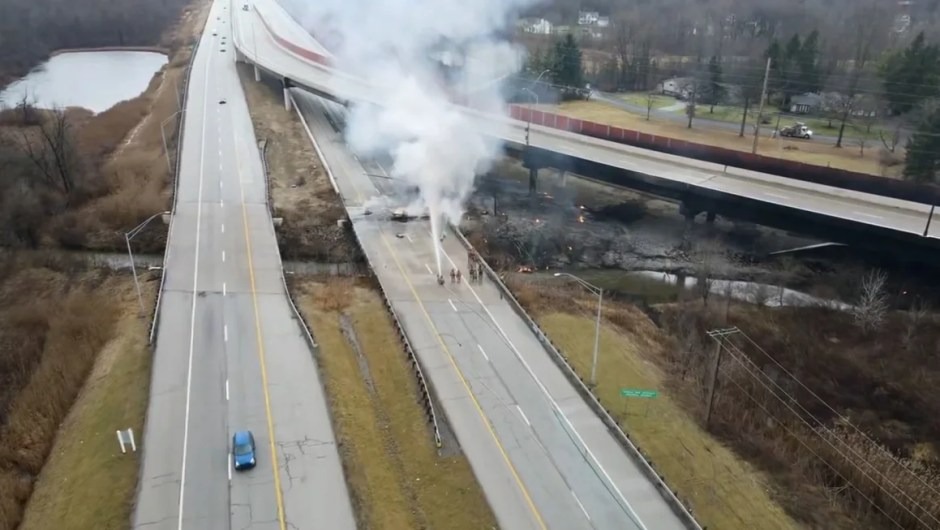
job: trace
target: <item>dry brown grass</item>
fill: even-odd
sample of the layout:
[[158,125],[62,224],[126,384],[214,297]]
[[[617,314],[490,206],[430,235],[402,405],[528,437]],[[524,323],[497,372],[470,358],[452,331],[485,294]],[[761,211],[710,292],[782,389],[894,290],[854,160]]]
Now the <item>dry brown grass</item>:
[[16,368],[6,378],[2,393],[0,424],[0,528],[13,529],[19,523],[23,507],[48,456],[60,424],[66,416],[102,348],[113,336],[121,311],[125,309],[121,296],[128,293],[128,278],[104,271],[80,271],[67,261],[39,263],[33,258],[21,259],[16,256],[5,256],[0,276],[0,322],[5,323],[0,332],[0,359]]
[[[700,522],[710,528],[747,530],[754,529],[790,529],[799,527],[774,500],[766,477],[702,429],[686,407],[686,403],[670,389],[667,374],[658,367],[665,350],[675,346],[643,313],[633,307],[608,300],[604,307],[604,320],[599,345],[598,381],[594,391],[603,405],[615,415],[624,429],[649,457],[670,486],[691,506]],[[562,350],[577,373],[586,380],[590,375],[594,332],[592,311],[596,308],[596,299],[586,298],[582,290],[531,283],[510,275],[513,292],[556,345]],[[629,400],[619,396],[622,388],[653,389],[661,392],[655,400]]]
[[[472,529],[495,528],[495,520],[465,458],[461,456],[439,456],[417,395],[417,383],[385,307],[374,290],[352,280],[330,279],[324,283],[314,280],[301,280],[296,283],[301,309],[311,323],[320,346],[318,359],[324,378],[346,473],[360,527],[375,529],[429,528]],[[362,351],[357,352],[345,336],[341,321],[348,318],[347,332],[352,329]],[[368,383],[363,366],[368,366]]]
[[[547,110],[573,117],[630,129],[660,136],[670,137],[703,144],[750,152],[752,147],[753,137],[746,134],[743,139],[731,131],[700,126],[689,129],[680,123],[654,120],[648,121],[643,117],[601,102],[587,101],[570,101],[557,106],[543,106]],[[880,141],[869,141],[866,145],[864,156],[860,156],[858,146],[851,143],[841,149],[822,142],[762,138],[757,153],[767,156],[876,175],[883,175],[879,153]]]
[[[940,432],[937,401],[931,398],[940,378],[940,360],[934,355],[940,334],[940,323],[934,318],[925,319],[912,330],[909,316],[895,312],[875,333],[860,333],[849,315],[821,308],[771,309],[735,304],[726,312],[701,311],[684,304],[664,307],[663,323],[677,334],[683,319],[687,334],[718,326],[736,325],[760,344],[736,336],[732,342],[739,350],[727,350],[727,369],[722,371],[712,424],[713,431],[741,450],[756,456],[758,462],[794,493],[784,501],[788,509],[815,525],[831,528],[934,528],[940,519],[940,462],[936,450]],[[776,388],[753,377],[763,372],[792,397],[782,403],[770,389]],[[695,379],[682,382],[692,393],[702,386]],[[694,356],[701,348],[693,344],[687,351]],[[835,414],[834,410],[850,419],[852,427]],[[683,356],[675,356],[671,361],[683,364]],[[797,377],[793,380],[781,367]]]
[[[169,208],[171,176],[163,150],[161,124],[177,111],[177,91],[181,90],[192,51],[193,40],[203,28],[208,14],[209,3],[195,2],[181,15],[179,24],[165,33],[161,43],[170,50],[169,63],[155,75],[147,89],[136,98],[119,103],[103,113],[82,119],[76,123],[80,151],[92,167],[100,191],[95,197],[53,218],[47,225],[46,243],[71,248],[84,248],[96,250],[119,250],[123,248],[123,232],[155,213]],[[165,244],[165,229],[155,225],[134,239],[137,250],[143,252],[160,252]],[[166,122],[165,131],[171,162],[176,160],[177,118]]]
[[[117,279],[106,291],[118,306],[121,316],[114,327],[110,339],[99,352],[93,369],[75,403],[61,427],[25,510],[20,530],[41,530],[53,528],[116,530],[126,528],[130,519],[139,468],[138,454],[120,454],[114,432],[118,428],[133,428],[140,445],[149,390],[151,355],[146,341],[148,318],[138,318],[136,295],[130,278],[125,276]],[[142,285],[146,307],[151,307],[157,282],[149,282]]]
[[337,221],[346,217],[342,202],[333,190],[321,162],[315,152],[301,123],[294,113],[286,111],[281,103],[280,88],[273,87],[268,79],[258,83],[254,81],[252,69],[244,65],[239,65],[239,73],[246,96],[256,135],[259,141],[267,140],[266,156],[269,174],[269,189],[275,217],[282,217],[283,223],[277,230],[279,246],[286,259],[311,259],[323,262],[346,262],[362,260],[361,254],[348,228],[338,227]]

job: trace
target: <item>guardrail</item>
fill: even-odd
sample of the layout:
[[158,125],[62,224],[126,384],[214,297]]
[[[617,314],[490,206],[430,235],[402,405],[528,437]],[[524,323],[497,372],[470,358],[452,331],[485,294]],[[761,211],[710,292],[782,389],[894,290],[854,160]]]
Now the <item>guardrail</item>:
[[154,307],[148,340],[149,344],[154,348],[157,329],[159,325],[159,317],[166,276],[166,266],[169,258],[171,237],[176,212],[181,161],[181,152],[183,143],[184,129],[189,84],[193,65],[201,40],[202,34],[194,40],[190,59],[186,69],[182,87],[183,95],[180,101],[181,107],[178,112],[178,128],[176,140],[175,159],[172,188],[173,192],[170,220],[167,232],[163,262],[160,273],[161,277]]
[[[416,355],[405,330],[384,289],[377,280],[379,291],[387,309],[397,329],[404,350],[408,357],[417,381],[420,397],[425,409],[426,418],[432,427],[435,444],[438,448],[442,448],[442,440],[438,420],[438,413],[435,408],[432,394],[436,391],[425,376],[420,361]],[[292,107],[300,120],[319,158],[324,170],[337,193],[341,198],[331,169],[320,147],[308,125],[292,94],[288,93]],[[359,248],[366,255],[355,228],[352,233]],[[371,269],[371,263],[369,265],[372,278],[376,279],[375,273]]]
[[266,206],[272,219],[274,215],[273,199],[270,191],[271,187],[271,181],[269,177],[269,170],[266,157],[267,155],[267,147],[269,144],[269,140],[265,138],[259,142],[260,146],[262,166],[265,179],[265,200]]
[[[528,314],[496,272],[481,258],[486,273],[500,290],[513,309],[526,323],[534,333],[552,359],[586,402],[591,409],[595,412],[625,450],[631,455],[673,510],[683,521],[687,528],[694,530],[704,530],[694,517],[690,509],[678,498],[678,493],[670,489],[666,483],[665,478],[656,471],[653,463],[630,438],[575,371],[564,355],[539,326]],[[474,251],[473,247],[458,227],[451,224],[451,229],[468,251]]]

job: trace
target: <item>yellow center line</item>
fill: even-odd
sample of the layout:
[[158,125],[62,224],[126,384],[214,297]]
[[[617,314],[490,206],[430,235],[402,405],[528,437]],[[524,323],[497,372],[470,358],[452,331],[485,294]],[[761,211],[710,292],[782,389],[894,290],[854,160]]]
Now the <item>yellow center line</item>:
[[[284,511],[284,506],[279,473],[279,464],[276,450],[272,416],[268,386],[265,351],[262,338],[262,330],[258,306],[256,286],[253,263],[251,239],[249,233],[248,215],[241,178],[241,163],[236,163],[236,175],[238,179],[241,201],[243,224],[247,255],[250,291],[252,299],[257,346],[257,351],[260,365],[270,453],[273,471],[279,529],[286,530]],[[240,161],[237,135],[234,134],[235,127],[231,127],[235,144],[236,159]]]
[[[499,440],[491,424],[487,418],[479,402],[473,393],[465,376],[456,363],[454,354],[446,344],[441,333],[435,324],[407,274],[396,253],[385,236],[383,228],[379,226],[379,236],[390,254],[412,294],[442,349],[447,355],[449,361],[474,405],[487,430],[498,448],[516,483],[521,491],[530,510],[535,517],[539,526],[543,530],[548,530],[540,513],[534,503],[527,488],[523,483],[515,467],[509,458],[505,449]],[[358,187],[351,177],[350,182],[360,204],[364,204],[363,197]],[[328,166],[324,165],[328,171]]]

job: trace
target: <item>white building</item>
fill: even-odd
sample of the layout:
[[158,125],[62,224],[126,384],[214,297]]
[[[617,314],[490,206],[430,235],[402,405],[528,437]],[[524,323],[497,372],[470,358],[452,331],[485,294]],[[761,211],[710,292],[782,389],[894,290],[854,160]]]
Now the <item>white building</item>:
[[522,28],[525,33],[544,35],[548,35],[552,34],[553,28],[553,24],[549,21],[543,18],[530,18],[524,20],[522,24]]
[[578,24],[583,26],[588,25],[593,25],[597,23],[600,17],[598,11],[579,11]]

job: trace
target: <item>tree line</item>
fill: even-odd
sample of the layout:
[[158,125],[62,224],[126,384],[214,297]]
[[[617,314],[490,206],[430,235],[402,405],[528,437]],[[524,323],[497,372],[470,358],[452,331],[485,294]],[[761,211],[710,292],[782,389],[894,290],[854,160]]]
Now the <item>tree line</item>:
[[583,3],[558,0],[525,13],[576,26],[577,10],[593,8],[611,18],[602,38],[554,37],[552,45],[538,45],[525,68],[530,73],[550,69],[554,83],[581,86],[586,82],[599,89],[615,91],[652,91],[664,78],[690,78],[688,111],[690,128],[696,105],[733,104],[747,106],[758,102],[769,58],[768,101],[786,112],[795,97],[808,93],[819,94],[819,111],[839,128],[835,146],[842,147],[847,125],[870,132],[877,121],[884,150],[894,153],[899,144],[906,146],[904,177],[918,181],[936,181],[940,165],[940,64],[940,0],[918,2],[904,8],[895,3],[872,0],[808,0],[797,5],[763,0],[639,0],[626,7],[612,1]]
[[24,74],[41,62],[57,49],[114,46],[145,46],[158,44],[161,35],[178,17],[187,0],[122,0],[117,2],[108,0],[4,0],[0,5],[0,69],[0,86]]

